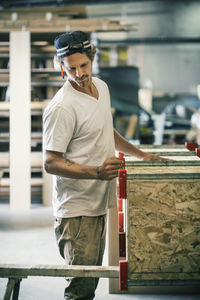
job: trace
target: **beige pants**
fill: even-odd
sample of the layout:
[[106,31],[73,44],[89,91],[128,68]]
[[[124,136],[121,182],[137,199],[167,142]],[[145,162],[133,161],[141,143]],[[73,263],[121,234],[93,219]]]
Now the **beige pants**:
[[[57,242],[59,247],[60,253],[65,260],[67,264],[76,265],[101,265],[102,263],[103,255],[105,247],[106,225],[106,217],[104,214],[103,216],[91,217],[86,217],[62,218],[56,219],[55,224],[55,231]],[[95,294],[95,290],[97,286],[99,278],[68,278],[68,285],[65,290],[65,299],[75,300],[76,299],[84,299],[86,300],[93,299]]]

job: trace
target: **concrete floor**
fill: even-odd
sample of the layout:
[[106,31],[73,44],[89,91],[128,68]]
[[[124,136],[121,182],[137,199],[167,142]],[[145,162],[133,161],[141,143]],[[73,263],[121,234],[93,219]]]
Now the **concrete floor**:
[[[64,264],[63,260],[59,255],[54,236],[52,209],[49,207],[44,207],[37,205],[33,206],[29,212],[11,212],[8,205],[0,204],[0,263],[23,264]],[[100,279],[96,293],[95,300],[124,300],[128,299],[141,300],[199,300],[200,296],[195,290],[190,287],[182,287],[181,290],[176,288],[172,291],[172,289],[168,290],[159,289],[155,287],[150,289],[146,289],[136,288],[133,295],[117,294],[108,294],[108,279]],[[21,284],[19,300],[59,300],[63,299],[63,293],[65,285],[65,279],[61,278],[43,277],[29,277],[28,279],[24,279]],[[3,299],[4,292],[7,284],[7,279],[0,278],[0,299]],[[108,252],[106,247],[103,265],[107,265]]]

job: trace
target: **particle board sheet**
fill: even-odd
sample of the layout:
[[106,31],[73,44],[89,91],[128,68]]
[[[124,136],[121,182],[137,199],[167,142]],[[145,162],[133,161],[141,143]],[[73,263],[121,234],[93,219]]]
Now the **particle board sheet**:
[[[144,152],[150,153],[153,154],[160,156],[196,156],[196,152],[195,151],[191,151],[187,150],[187,149],[183,151],[180,149],[175,150],[171,149],[140,149]],[[179,151],[180,150],[182,151]]]
[[185,157],[182,156],[183,160],[165,161],[152,161],[146,162],[142,161],[138,161],[133,158],[129,157],[126,161],[126,168],[128,173],[127,178],[135,180],[138,179],[144,179],[148,180],[153,179],[157,180],[166,179],[170,180],[171,179],[200,179],[200,159],[196,156],[189,160]]
[[153,173],[153,175],[157,174],[159,180],[159,175],[167,174],[166,175],[166,177],[171,174],[177,174],[177,178],[179,177],[181,178],[183,174],[191,174],[200,174],[200,165],[188,166],[175,166],[177,165],[171,166],[156,166],[158,167],[152,166],[145,166],[141,165],[143,166],[129,166],[128,169],[128,174],[132,174],[133,176],[138,174],[143,175],[150,175],[149,178],[150,178]]
[[161,149],[157,151],[152,150],[154,151],[149,151],[144,150],[142,151],[146,152],[160,156],[192,156],[196,155],[195,151],[163,151],[163,149]]
[[196,155],[195,151],[189,151],[185,146],[185,145],[147,145],[140,145],[139,147],[142,151],[146,152],[151,153],[162,156],[196,156]]
[[165,144],[161,145],[144,144],[139,145],[138,147],[142,149],[147,149],[145,148],[150,149],[186,149],[185,145],[184,144],[172,145]]
[[191,152],[186,148],[161,148],[163,147],[159,148],[149,148],[143,147],[145,148],[139,148],[143,151],[148,152],[153,152],[151,151],[156,152]]
[[[190,172],[196,172],[198,176],[200,172],[199,166],[192,167],[190,166],[184,167],[174,166],[169,170],[168,166],[160,166],[148,167],[144,166],[140,168],[138,166],[134,168],[127,166],[129,180],[127,180],[127,245],[129,268],[129,280],[200,280],[200,179],[189,179]],[[138,180],[132,179],[130,175],[133,172],[139,174],[148,174],[148,172],[154,172],[154,174],[166,174],[165,179],[148,179],[143,180],[142,177]],[[187,180],[181,177],[173,180],[168,178],[169,173],[176,174],[188,174]]]
[[[170,155],[165,154],[160,155],[161,157],[169,159],[175,161],[187,161],[185,160],[192,161],[199,161],[200,163],[200,158],[196,155],[188,155],[190,156],[178,155],[178,157],[175,153],[171,153]],[[132,158],[128,156],[126,157],[126,161],[128,164],[133,161],[133,158]],[[134,161],[143,161],[142,159],[138,158],[134,158]]]

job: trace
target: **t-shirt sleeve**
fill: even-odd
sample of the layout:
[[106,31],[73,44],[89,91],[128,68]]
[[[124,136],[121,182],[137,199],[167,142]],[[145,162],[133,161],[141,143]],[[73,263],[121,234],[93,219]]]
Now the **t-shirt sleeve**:
[[73,136],[73,134],[75,127],[75,119],[71,114],[61,107],[59,107],[54,110],[43,115],[43,149],[46,150],[55,151],[65,153],[67,149],[67,147],[71,140]]

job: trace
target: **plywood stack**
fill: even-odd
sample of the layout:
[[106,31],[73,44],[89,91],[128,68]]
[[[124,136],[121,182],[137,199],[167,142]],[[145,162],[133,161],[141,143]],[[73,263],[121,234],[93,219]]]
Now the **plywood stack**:
[[177,160],[165,162],[148,162],[138,161],[133,158],[126,158],[127,180],[127,242],[128,276],[129,280],[145,282],[166,281],[183,281],[200,280],[200,159],[195,155],[188,155],[190,151],[184,150],[187,155],[183,156],[183,150]]

